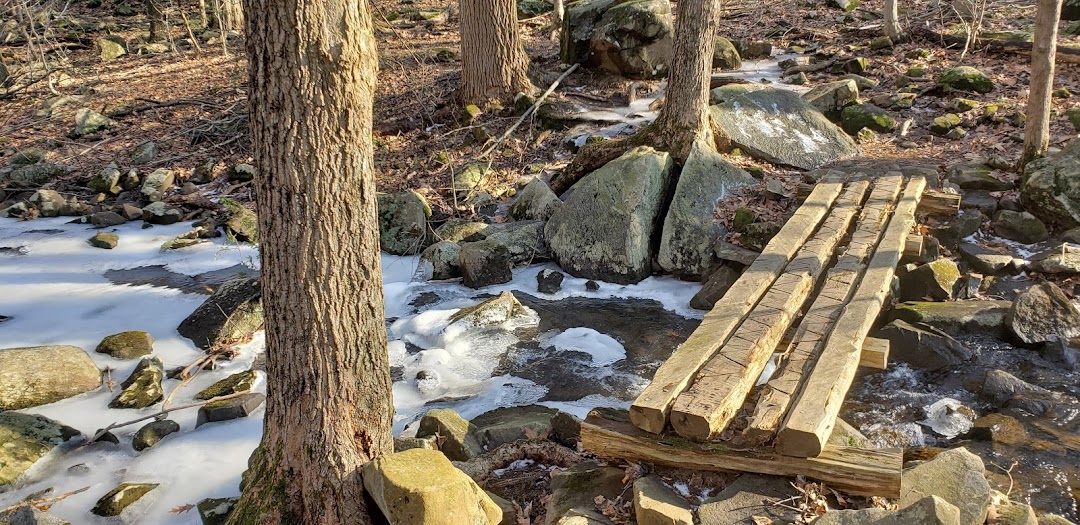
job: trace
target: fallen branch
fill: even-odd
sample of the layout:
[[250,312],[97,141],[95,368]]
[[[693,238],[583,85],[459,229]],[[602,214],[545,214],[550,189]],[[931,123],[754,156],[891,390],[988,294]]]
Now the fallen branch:
[[160,102],[154,102],[112,112],[106,115],[110,118],[118,118],[149,110],[182,105],[199,105],[221,107],[205,99],[177,99],[175,100]]
[[[972,48],[977,48],[993,52],[1006,53],[1030,54],[1033,46],[1032,42],[1006,40],[986,38],[976,38],[972,44]],[[927,28],[915,28],[924,37],[932,40],[936,39],[946,44],[963,46],[965,42],[964,38],[936,32]],[[1080,48],[1058,45],[1055,57],[1055,63],[1080,63]]]
[[4,514],[10,511],[18,509],[25,506],[33,506],[40,509],[40,505],[54,503],[76,494],[83,492],[89,489],[90,485],[82,488],[62,494],[58,496],[48,498],[27,500],[18,503],[1,510],[0,511],[0,515]]
[[478,156],[478,158],[484,158],[492,152],[506,139],[535,111],[563,80],[578,68],[580,64],[575,64],[570,67],[551,84],[547,89],[521,116],[514,124],[487,149]]
[[495,449],[464,462],[457,461],[453,462],[456,467],[479,483],[488,478],[494,470],[506,467],[515,461],[530,459],[538,463],[568,467],[583,460],[581,455],[568,448],[547,440],[530,440],[510,443],[500,446]]
[[86,444],[94,443],[107,433],[114,429],[132,425],[150,419],[155,419],[175,411],[204,406],[204,405],[215,402],[222,401],[248,394],[249,392],[245,391],[217,397],[209,400],[196,402],[169,408],[165,408],[158,412],[132,420],[120,423],[114,423],[102,429],[98,430],[95,434]]

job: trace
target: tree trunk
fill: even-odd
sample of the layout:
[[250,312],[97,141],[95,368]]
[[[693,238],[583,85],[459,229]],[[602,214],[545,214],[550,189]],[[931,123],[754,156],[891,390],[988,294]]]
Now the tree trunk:
[[164,17],[158,0],[145,0],[145,4],[146,14],[149,21],[149,32],[148,41],[153,42],[163,37],[162,31],[165,29]]
[[553,28],[552,35],[554,40],[559,41],[560,36],[563,29],[562,27],[565,9],[565,4],[564,0],[553,0],[552,23]]
[[1021,169],[1025,167],[1028,162],[1045,154],[1049,144],[1049,128],[1058,25],[1058,21],[1062,6],[1062,0],[1038,0],[1034,43],[1031,54],[1031,73],[1026,115],[1025,136],[1023,153],[1021,159]]
[[241,0],[208,0],[205,4],[206,13],[205,17],[207,27],[213,29],[224,31],[242,31],[244,28],[244,12]]
[[889,38],[894,44],[899,43],[905,39],[899,21],[897,4],[897,0],[885,0],[884,19],[884,28],[885,36]]
[[462,74],[460,92],[463,103],[481,104],[493,99],[505,101],[519,92],[532,91],[532,85],[527,76],[529,61],[518,35],[516,0],[460,0]]
[[231,524],[366,524],[372,522],[361,481],[360,465],[392,450],[392,404],[382,290],[372,153],[372,103],[378,58],[367,0],[246,0],[251,140],[258,172],[256,179],[266,336],[267,402],[262,443],[252,458],[240,502],[230,518]]
[[685,160],[694,141],[698,138],[711,139],[708,108],[709,86],[712,68],[712,58],[719,17],[720,2],[713,0],[682,0],[677,5],[673,58],[669,70],[664,104],[654,124],[654,134],[661,144],[666,145],[673,156],[681,162]]

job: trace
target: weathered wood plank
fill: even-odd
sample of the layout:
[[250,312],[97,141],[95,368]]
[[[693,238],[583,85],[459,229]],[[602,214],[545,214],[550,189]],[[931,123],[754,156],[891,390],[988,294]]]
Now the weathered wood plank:
[[841,314],[845,303],[853,291],[873,247],[877,242],[888,216],[880,212],[894,206],[903,182],[902,175],[894,172],[879,178],[867,201],[848,246],[838,259],[845,267],[828,271],[825,283],[805,315],[793,339],[791,350],[775,375],[763,388],[743,434],[746,441],[760,444],[772,439],[799,389],[800,383],[816,361],[825,341],[825,337]]
[[887,368],[889,352],[890,352],[890,342],[886,339],[867,337],[864,341],[860,355],[860,366],[883,370]]
[[906,238],[915,223],[915,211],[927,181],[922,177],[914,177],[909,181],[866,271],[853,296],[835,326],[815,366],[803,383],[801,392],[789,411],[776,439],[776,452],[797,457],[813,457],[822,452],[859,364],[863,342],[882,308],[902,253]]
[[958,194],[934,190],[925,190],[916,213],[943,216],[949,216],[958,214],[961,204],[962,197]]
[[666,424],[668,415],[675,400],[688,386],[693,376],[700,368],[726,341],[747,313],[751,310],[825,216],[842,189],[842,182],[822,182],[752,263],[705,317],[699,326],[656,372],[651,382],[633,404],[630,416],[636,426],[653,433],[660,433]]
[[733,339],[723,346],[717,354],[703,366],[694,379],[694,384],[676,399],[670,418],[673,429],[680,435],[693,440],[703,441],[721,432],[730,422],[761,375],[781,338],[797,316],[838,245],[845,236],[866,192],[869,183],[863,181],[850,184],[812,238],[803,245],[796,256],[735,333]]
[[584,449],[598,456],[648,462],[663,466],[696,470],[753,472],[761,474],[792,477],[802,475],[825,483],[836,490],[853,495],[898,498],[900,494],[903,456],[901,449],[864,449],[845,447],[827,447],[817,458],[794,458],[772,453],[730,450],[721,446],[695,443],[675,436],[656,436],[645,432],[626,422],[625,413],[606,410],[594,410],[581,425],[581,442]]

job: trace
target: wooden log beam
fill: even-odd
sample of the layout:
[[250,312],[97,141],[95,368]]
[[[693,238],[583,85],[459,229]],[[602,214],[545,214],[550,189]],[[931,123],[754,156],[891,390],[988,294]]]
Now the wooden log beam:
[[714,471],[734,471],[793,477],[801,475],[819,481],[843,493],[862,496],[878,496],[894,499],[900,497],[903,456],[901,449],[866,449],[829,446],[816,458],[794,458],[766,452],[732,450],[720,445],[695,443],[675,436],[656,436],[645,432],[626,422],[626,412],[598,409],[591,412],[581,426],[581,442],[584,449],[598,456],[633,461],[641,461],[674,468]]
[[657,434],[664,429],[672,406],[679,395],[685,391],[694,375],[716,352],[727,340],[747,313],[754,307],[789,262],[806,239],[810,237],[841,192],[842,182],[827,181],[820,184],[719,301],[705,316],[702,322],[683,344],[679,346],[657,371],[649,384],[631,406],[630,420],[641,429]]
[[927,181],[922,177],[913,177],[908,183],[866,271],[855,292],[829,337],[817,363],[804,382],[802,389],[777,435],[776,451],[785,455],[800,457],[812,457],[821,454],[859,365],[863,343],[874,322],[881,312],[907,237],[915,223],[915,212]]
[[959,194],[951,193],[935,190],[925,190],[916,213],[922,214],[945,216],[953,216],[958,214],[961,204],[962,199]]
[[803,378],[815,363],[828,335],[854,290],[857,281],[888,217],[883,211],[894,205],[903,183],[903,176],[898,173],[890,173],[878,179],[867,201],[848,246],[839,258],[845,267],[830,270],[820,292],[804,316],[794,337],[791,349],[781,367],[763,388],[742,436],[749,442],[762,444],[772,439],[798,391]]
[[846,236],[866,192],[869,183],[862,181],[852,184],[845,190],[814,236],[801,247],[797,255],[717,354],[704,365],[695,377],[693,385],[675,400],[670,419],[673,428],[679,435],[693,440],[704,441],[724,430],[742,405],[747,395],[756,384],[781,338],[794,321],[842,239]]
[[862,348],[859,365],[865,367],[883,370],[887,368],[889,352],[890,352],[890,342],[886,339],[867,337],[864,342]]

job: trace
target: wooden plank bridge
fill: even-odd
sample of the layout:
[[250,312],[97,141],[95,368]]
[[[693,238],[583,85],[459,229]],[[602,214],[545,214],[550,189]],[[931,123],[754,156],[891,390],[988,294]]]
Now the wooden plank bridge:
[[[897,266],[906,250],[919,250],[921,244],[913,233],[917,211],[954,212],[960,203],[952,196],[926,190],[926,179],[891,172],[872,180],[818,182],[800,207],[679,348],[674,351],[630,409],[627,417],[598,409],[582,424],[583,447],[597,454],[685,468],[746,471],[789,476],[806,475],[853,494],[899,497],[902,451],[898,449],[868,450],[827,445],[838,414],[859,366],[886,367],[889,343],[867,337],[887,300]],[[771,364],[776,366],[772,375],[762,375]]]

